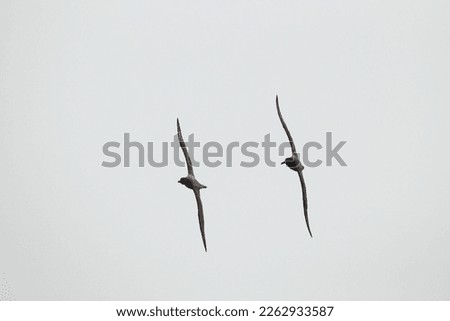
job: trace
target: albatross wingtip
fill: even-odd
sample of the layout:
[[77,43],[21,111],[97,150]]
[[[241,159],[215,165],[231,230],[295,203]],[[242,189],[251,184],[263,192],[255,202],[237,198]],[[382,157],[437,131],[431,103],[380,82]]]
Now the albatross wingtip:
[[311,238],[313,238],[313,233],[312,235],[311,229],[309,225],[309,221],[307,221],[307,229]]
[[181,131],[180,123],[178,117],[177,120],[177,130],[179,134]]

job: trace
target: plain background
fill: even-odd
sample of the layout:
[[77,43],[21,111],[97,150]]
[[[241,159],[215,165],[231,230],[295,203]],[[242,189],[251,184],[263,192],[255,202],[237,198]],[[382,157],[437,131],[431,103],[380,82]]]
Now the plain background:
[[[449,148],[450,22],[448,1],[108,1],[0,1],[0,269],[3,293],[18,300],[450,300],[450,205]],[[156,158],[161,156],[161,142],[170,141],[176,132],[176,117],[180,117],[185,137],[194,132],[199,142],[261,141],[268,132],[277,143],[287,141],[277,117],[274,100],[278,93],[283,113],[298,146],[312,140],[325,144],[325,132],[333,132],[334,139],[348,141],[340,153],[349,166],[306,168],[305,173],[309,196],[313,240],[308,236],[301,209],[300,186],[295,174],[279,164],[284,157],[275,156],[278,165],[274,168],[261,164],[254,168],[201,166],[195,171],[200,182],[208,186],[203,195],[209,253],[203,253],[193,193],[176,182],[187,170],[170,163],[166,168],[132,167],[103,168],[102,145],[109,141],[123,142],[123,132],[130,132],[132,140],[155,143]],[[324,158],[323,150],[311,155]]]

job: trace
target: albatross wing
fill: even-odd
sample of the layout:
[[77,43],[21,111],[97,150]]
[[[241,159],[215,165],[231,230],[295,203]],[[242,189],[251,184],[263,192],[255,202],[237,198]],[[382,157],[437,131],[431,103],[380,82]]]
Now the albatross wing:
[[178,139],[184,155],[185,157],[188,169],[188,174],[190,175],[194,175],[192,163],[190,156],[189,156],[187,148],[183,139],[180,124],[178,118],[177,119],[177,129]]
[[279,118],[285,131],[290,143],[292,151],[293,154],[296,155],[296,150],[295,145],[289,130],[282,116],[278,100],[278,96],[276,96],[276,105]]
[[304,215],[308,231],[311,237],[313,237],[312,234],[309,223],[308,212],[308,208],[307,195],[306,186],[303,175],[302,171],[298,171],[299,176],[301,184],[302,192],[303,205]]
[[198,189],[193,189],[197,203],[198,211],[198,216],[200,229],[205,252],[207,252],[206,238],[205,235],[204,221],[203,208],[201,199],[200,194],[200,190]]

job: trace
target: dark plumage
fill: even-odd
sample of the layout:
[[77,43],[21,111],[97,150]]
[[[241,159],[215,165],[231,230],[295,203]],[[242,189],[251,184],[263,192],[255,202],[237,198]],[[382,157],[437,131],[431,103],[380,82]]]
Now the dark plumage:
[[205,252],[207,252],[207,248],[205,235],[204,220],[203,208],[201,199],[200,194],[200,190],[207,187],[197,181],[194,175],[192,163],[189,154],[182,136],[179,120],[177,118],[177,130],[179,143],[185,157],[188,170],[188,176],[179,179],[178,183],[182,184],[193,191],[195,195],[196,200],[198,209],[198,216],[201,234]]
[[282,116],[279,105],[278,100],[278,96],[276,96],[276,105],[279,118],[289,140],[292,152],[292,156],[285,159],[286,160],[281,163],[284,164],[292,170],[297,172],[300,180],[302,191],[303,207],[304,215],[308,231],[312,238],[312,234],[309,223],[308,212],[307,195],[305,182],[303,177],[303,173],[304,167],[301,162],[296,151],[295,145],[293,141],[292,137],[286,124]]

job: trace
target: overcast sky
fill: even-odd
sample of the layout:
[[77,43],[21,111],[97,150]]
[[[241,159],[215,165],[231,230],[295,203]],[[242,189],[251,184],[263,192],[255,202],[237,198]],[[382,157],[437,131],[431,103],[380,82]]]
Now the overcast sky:
[[[445,1],[173,1],[4,1],[0,1],[0,270],[3,293],[20,300],[450,300],[450,205],[449,148],[450,4]],[[261,142],[268,132],[277,144],[287,141],[275,110],[275,94],[298,147],[312,140],[325,145],[326,132],[333,132],[333,141],[347,141],[340,153],[348,166],[322,166],[305,169],[313,240],[309,237],[302,214],[300,185],[295,173],[279,164],[284,158],[274,154],[275,168],[262,164],[253,168],[200,165],[196,170],[197,179],[209,188],[202,191],[209,253],[203,251],[193,193],[177,182],[187,170],[174,164],[171,150],[167,168],[139,167],[135,157],[130,167],[104,168],[102,147],[108,141],[123,142],[124,132],[134,140],[154,143],[156,156],[161,156],[161,143],[172,141],[179,116],[185,137],[194,132],[198,142]],[[324,149],[310,154],[314,158],[325,159]]]

